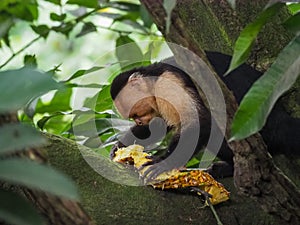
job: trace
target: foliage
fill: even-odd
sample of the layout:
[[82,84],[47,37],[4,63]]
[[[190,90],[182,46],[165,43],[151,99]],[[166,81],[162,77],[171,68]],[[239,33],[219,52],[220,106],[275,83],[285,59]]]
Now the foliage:
[[[152,28],[152,22],[149,16],[145,15],[145,9],[138,4],[130,2],[122,2],[69,0],[65,3],[59,0],[46,0],[53,10],[49,14],[50,22],[40,22],[39,15],[45,13],[40,5],[44,1],[30,0],[6,0],[0,2],[0,48],[11,48],[11,55],[4,61],[0,62],[0,87],[2,91],[0,98],[0,113],[5,114],[15,112],[21,109],[20,118],[24,123],[0,126],[0,180],[7,184],[16,185],[37,189],[68,198],[78,200],[78,193],[72,181],[64,175],[50,167],[28,160],[7,156],[29,148],[43,146],[47,142],[36,129],[74,137],[74,130],[88,137],[86,143],[91,146],[92,136],[84,131],[88,124],[89,119],[96,117],[97,137],[101,136],[101,141],[105,142],[116,129],[110,122],[117,115],[112,111],[105,113],[105,111],[112,108],[112,102],[109,96],[109,86],[106,81],[101,84],[83,84],[77,81],[83,77],[107,68],[107,66],[99,65],[94,66],[89,69],[81,69],[75,72],[66,79],[59,79],[59,65],[46,72],[39,69],[39,59],[33,54],[24,54],[23,64],[13,65],[18,69],[6,69],[12,60],[20,56],[28,49],[42,39],[47,40],[51,33],[58,33],[66,37],[84,38],[88,34],[95,33],[104,28],[120,34],[120,38],[116,41],[117,45],[132,42],[136,52],[139,53],[138,57],[145,58],[145,62],[150,63],[149,53],[144,55],[137,44],[128,35],[134,32],[144,35],[156,35],[156,30]],[[5,190],[0,190],[0,219],[12,224],[43,224],[42,219],[28,202],[23,200],[20,196]],[[10,31],[21,22],[35,33],[35,37],[21,48],[15,52]],[[70,107],[75,88],[98,90],[94,97],[85,100],[85,108],[90,107],[88,111],[82,110],[74,110]],[[93,22],[104,17],[113,19],[112,25],[105,27],[100,27]],[[115,23],[125,24],[132,27],[132,30],[126,29],[112,28]],[[125,55],[117,52],[117,56],[120,62],[125,59]],[[123,120],[114,121],[122,127]],[[72,118],[76,119],[75,125],[72,130]],[[57,6],[60,10],[56,10]]]
[[[22,185],[28,187],[38,188],[51,193],[71,198],[77,198],[76,192],[69,179],[52,169],[29,161],[13,159],[7,159],[7,155],[27,148],[41,146],[45,141],[36,129],[68,137],[79,141],[102,155],[108,156],[110,146],[115,142],[117,136],[127,128],[132,123],[121,119],[114,109],[109,92],[111,80],[121,71],[137,66],[150,65],[152,57],[158,54],[154,42],[143,46],[137,42],[137,38],[145,40],[162,40],[145,8],[134,1],[76,0],[63,1],[59,0],[5,0],[0,2],[0,50],[9,49],[11,54],[4,60],[0,62],[0,87],[2,91],[0,98],[0,113],[8,113],[19,110],[20,120],[24,123],[19,125],[8,125],[0,127],[0,179],[8,183]],[[299,49],[299,3],[290,5],[293,14],[284,26],[295,34],[295,38],[282,52],[263,78],[254,85],[242,103],[233,124],[233,139],[243,138],[259,130],[262,126],[275,101],[285,90],[289,88],[299,74],[299,57],[295,49]],[[71,43],[75,40],[86,40],[87,35],[97,34],[100,38],[103,28],[117,35],[111,40],[115,45],[114,58],[109,64],[97,63],[87,68],[82,68],[69,74],[61,70],[62,61],[55,65],[49,65],[52,69],[40,69],[41,61],[31,49],[38,42],[46,43],[52,34],[57,34],[67,39]],[[261,13],[256,20],[246,27],[237,41],[231,69],[236,67],[246,60],[256,37],[258,33],[271,16],[275,16],[279,8],[284,7],[283,1],[272,1]],[[10,223],[17,224],[40,224],[41,219],[27,202],[14,194],[0,189],[0,198],[19,207],[14,207],[10,204],[0,204],[0,217]],[[12,32],[20,24],[35,37],[16,51]],[[176,2],[164,0],[164,6],[168,17],[166,21],[169,30],[171,12]],[[40,20],[41,15],[45,17],[45,9],[40,6],[46,2],[50,9],[46,16],[48,20]],[[99,81],[93,74],[112,73]],[[13,60],[19,58],[23,55],[22,63],[12,64]],[[99,20],[110,20],[109,25],[98,24]],[[73,107],[75,101],[82,101],[80,108]],[[92,48],[98,48],[101,53],[101,45],[95,43]],[[80,98],[76,98],[81,93],[90,94]],[[231,5],[235,6],[235,1],[230,0]],[[25,207],[28,211],[20,212]],[[24,166],[28,170],[20,170]]]
[[29,224],[38,225],[43,224],[43,220],[40,215],[36,212],[33,206],[29,204],[26,200],[22,198],[18,195],[12,192],[6,191],[0,189],[0,197],[1,201],[0,208],[0,218],[3,220],[8,222],[12,224]]
[[[294,12],[296,13],[290,16],[284,24],[285,27],[291,32],[295,34],[295,38],[286,46],[278,56],[276,60],[270,68],[265,73],[252,87],[248,92],[242,101],[232,124],[232,135],[231,140],[242,139],[247,137],[259,131],[264,125],[268,116],[279,97],[293,85],[300,73],[300,57],[299,53],[300,47],[300,38],[299,34],[300,28],[299,26],[300,22],[299,12]],[[259,32],[266,23],[279,12],[279,9],[285,6],[285,1],[282,1],[271,1],[259,15],[254,22],[247,25],[241,33],[235,44],[234,53],[228,73],[247,60],[256,37]],[[299,3],[291,5],[294,10],[296,5],[300,5]]]
[[262,28],[267,22],[268,21],[277,14],[277,13],[285,4],[281,3],[277,3],[270,6],[264,9],[258,16],[255,21],[249,24],[244,28],[240,34],[240,35],[235,44],[233,57],[231,61],[231,63],[227,73],[231,72],[233,70],[239,66],[246,61],[250,54],[251,49],[257,36],[259,32]]
[[169,33],[169,31],[171,23],[171,15],[172,11],[175,7],[177,2],[176,0],[164,0],[163,3],[163,5],[167,15],[166,22],[166,33]]
[[[25,67],[18,70],[12,70],[0,72],[0,87],[3,91],[0,100],[1,104],[0,109],[0,113],[7,113],[11,111],[15,111],[19,109],[23,106],[33,98],[37,97],[47,92],[52,89],[58,89],[60,85],[56,82],[49,76],[45,74],[35,70]],[[12,88],[6,88],[10,86]]]
[[266,72],[251,88],[244,98],[235,116],[232,126],[232,140],[244,138],[260,130],[266,122],[267,117],[275,103],[277,99],[293,85],[300,73],[300,59],[299,55],[300,49],[300,36],[298,36],[287,46],[282,51],[278,56],[276,60]]
[[[31,126],[23,124],[7,124],[0,127],[0,140],[1,144],[0,151],[0,180],[10,184],[15,184],[48,192],[54,194],[78,200],[78,194],[74,184],[66,176],[47,166],[39,164],[31,160],[26,160],[19,158],[9,156],[9,154],[45,144],[45,139]],[[1,87],[4,91],[0,98],[0,112],[3,114],[12,112],[24,106],[27,102],[52,89],[63,87],[48,75],[31,68],[25,67],[17,70],[4,71],[0,73],[0,79]],[[1,202],[5,202],[0,208],[0,216],[8,222],[15,224],[41,224],[41,217],[33,209],[30,205],[19,196],[2,190],[0,190]]]

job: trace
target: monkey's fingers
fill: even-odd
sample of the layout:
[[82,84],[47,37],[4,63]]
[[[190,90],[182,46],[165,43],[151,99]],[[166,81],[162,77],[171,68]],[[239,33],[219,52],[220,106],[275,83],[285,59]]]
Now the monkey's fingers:
[[155,160],[153,161],[148,162],[142,165],[142,166],[139,170],[141,176],[144,181],[145,184],[149,184],[155,182],[160,181],[159,177],[160,175],[169,171],[173,169],[170,165],[163,160],[159,159],[157,159],[158,161]]
[[118,142],[111,148],[110,155],[110,159],[113,160],[113,158],[114,158],[116,154],[115,154],[118,149],[123,147],[127,147],[120,142]]

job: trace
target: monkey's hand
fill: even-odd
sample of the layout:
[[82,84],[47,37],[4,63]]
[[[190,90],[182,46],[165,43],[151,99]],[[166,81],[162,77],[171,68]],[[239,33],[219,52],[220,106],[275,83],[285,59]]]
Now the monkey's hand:
[[110,159],[112,160],[115,156],[116,151],[120,148],[125,147],[127,147],[125,145],[120,142],[116,142],[118,143],[114,144],[110,152]]
[[154,156],[147,156],[147,158],[151,159],[151,160],[143,164],[139,169],[140,175],[141,173],[145,184],[151,183],[156,180],[156,179],[159,175],[163,173],[168,172],[174,169],[179,169],[184,165],[177,165],[173,163],[175,162],[170,162],[167,158]]

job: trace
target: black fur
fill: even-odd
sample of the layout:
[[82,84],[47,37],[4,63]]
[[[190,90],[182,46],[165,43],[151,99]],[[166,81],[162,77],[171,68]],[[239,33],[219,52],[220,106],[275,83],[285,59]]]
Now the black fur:
[[167,71],[171,71],[175,74],[174,75],[178,76],[180,80],[182,80],[186,87],[190,87],[191,88],[196,92],[197,92],[197,90],[194,84],[190,78],[185,72],[178,68],[174,66],[161,62],[157,63],[155,63],[145,67],[136,68],[122,73],[120,74],[113,80],[110,91],[112,99],[114,100],[118,94],[126,84],[129,78],[133,73],[138,72],[144,76],[145,77],[151,76],[155,77],[159,77],[162,74]]
[[[300,154],[300,119],[294,118],[288,115],[280,104],[276,104],[269,117],[265,126],[261,132],[263,138],[267,145],[270,152],[281,152],[289,154],[292,153]],[[234,94],[238,103],[239,103],[251,86],[262,74],[248,65],[244,64],[225,77],[222,75],[227,71],[231,58],[231,57],[220,53],[212,52],[206,52],[208,59],[220,77],[227,86]],[[202,103],[196,88],[192,80],[185,72],[174,66],[162,62],[150,65],[150,66],[138,68],[122,73],[114,79],[111,88],[111,95],[114,100],[118,94],[126,84],[129,78],[134,72],[138,72],[144,76],[159,76],[167,71],[173,72],[188,88],[194,92],[195,98],[199,98],[197,102]],[[226,142],[224,141],[218,155],[222,160],[226,161],[229,166],[224,173],[223,165],[214,169],[218,173],[222,170],[223,173],[214,175],[222,176],[227,175],[231,175],[233,170],[233,155]],[[201,121],[201,134],[199,138],[198,145],[195,147],[199,150],[202,146],[207,144],[207,140],[210,132],[210,113],[208,111],[207,121]],[[149,126],[136,126],[130,129],[134,135],[141,139],[147,139],[150,135]],[[126,146],[135,143],[134,138],[127,133],[122,137],[120,142],[113,148],[111,153],[113,155],[116,148]],[[173,139],[172,139],[167,152],[169,156],[176,147],[179,138],[177,133]],[[192,127],[183,133],[187,141],[185,142],[189,143],[189,132],[194,132]],[[153,141],[157,141],[162,137],[157,134]],[[166,170],[173,168],[165,168]],[[158,173],[164,171],[156,171]]]
[[[291,117],[284,109],[279,100],[275,105],[268,118],[264,127],[260,132],[267,146],[270,153],[279,153],[299,155],[300,153],[300,119]],[[207,56],[210,62],[220,77],[227,86],[233,93],[238,103],[240,103],[243,97],[247,92],[255,81],[262,76],[262,73],[254,69],[250,66],[246,64],[241,65],[241,66],[226,76],[224,77],[223,75],[227,70],[229,66],[231,58],[230,56],[219,53],[213,52],[206,52]]]

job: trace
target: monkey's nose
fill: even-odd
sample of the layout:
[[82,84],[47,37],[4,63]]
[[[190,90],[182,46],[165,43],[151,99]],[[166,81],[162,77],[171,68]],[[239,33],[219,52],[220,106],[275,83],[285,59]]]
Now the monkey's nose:
[[142,126],[143,124],[143,122],[139,119],[135,119],[135,123],[139,126]]

